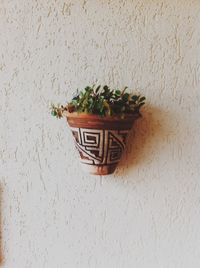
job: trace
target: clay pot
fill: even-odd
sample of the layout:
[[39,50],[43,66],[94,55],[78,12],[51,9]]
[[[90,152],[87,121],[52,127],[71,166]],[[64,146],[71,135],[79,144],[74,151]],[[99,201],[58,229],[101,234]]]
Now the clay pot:
[[102,117],[97,115],[83,114],[71,113],[67,113],[66,117],[74,138],[76,146],[79,152],[81,160],[82,167],[90,173],[97,175],[105,175],[110,174],[114,172],[121,157],[125,147],[128,134],[134,122],[138,116],[136,115],[128,115],[123,118],[111,116]]

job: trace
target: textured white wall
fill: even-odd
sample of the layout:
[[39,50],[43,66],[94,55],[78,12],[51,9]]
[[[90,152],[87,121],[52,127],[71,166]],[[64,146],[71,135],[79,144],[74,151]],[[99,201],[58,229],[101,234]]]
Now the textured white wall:
[[[200,268],[200,167],[199,163],[200,113],[200,0],[194,0],[75,0],[71,1],[51,0],[0,0],[0,131],[1,245],[2,267],[11,268],[100,268],[133,268]],[[128,149],[118,170],[113,176],[97,177],[83,174],[78,166],[78,158],[73,145],[70,131],[66,126],[65,120],[56,120],[49,115],[49,102],[63,103],[72,96],[73,90],[97,81],[114,86],[127,86],[138,89],[147,97],[149,103],[144,111],[144,117],[135,126],[135,132],[131,136],[132,144]]]

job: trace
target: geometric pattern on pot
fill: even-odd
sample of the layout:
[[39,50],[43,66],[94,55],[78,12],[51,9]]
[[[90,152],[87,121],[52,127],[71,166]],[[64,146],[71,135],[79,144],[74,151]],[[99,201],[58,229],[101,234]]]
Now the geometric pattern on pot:
[[71,127],[71,129],[75,142],[77,148],[79,152],[82,163],[92,165],[111,165],[115,163],[118,163],[122,155],[126,142],[129,130],[111,130],[97,129],[79,128],[75,128]]

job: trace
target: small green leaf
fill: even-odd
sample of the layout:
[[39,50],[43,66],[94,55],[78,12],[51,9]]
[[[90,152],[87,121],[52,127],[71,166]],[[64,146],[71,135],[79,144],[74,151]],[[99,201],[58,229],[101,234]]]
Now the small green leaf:
[[91,89],[90,88],[88,85],[85,89],[86,93],[87,92]]
[[100,84],[96,89],[95,92],[98,93],[99,89],[100,91],[101,86]]
[[52,117],[53,116],[57,116],[57,112],[54,110],[52,111],[51,112]]
[[140,98],[139,101],[142,102],[146,99],[144,96]]
[[116,96],[120,96],[121,95],[121,91],[119,90],[115,90],[115,94]]
[[125,93],[122,97],[122,100],[126,102],[128,101],[129,97],[129,93]]
[[134,95],[130,98],[134,101],[137,101],[139,98],[139,96],[135,95]]

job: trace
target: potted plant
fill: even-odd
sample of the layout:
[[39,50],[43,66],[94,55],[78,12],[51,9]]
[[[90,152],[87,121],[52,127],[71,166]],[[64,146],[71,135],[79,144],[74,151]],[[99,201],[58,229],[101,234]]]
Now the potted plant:
[[71,129],[75,142],[77,148],[79,152],[82,166],[92,174],[101,175],[106,175],[114,172],[124,150],[128,134],[135,120],[141,116],[140,109],[145,103],[145,97],[140,95],[127,93],[125,88],[122,90],[114,90],[105,85],[106,86],[88,86],[77,94],[66,106],[59,106],[52,105],[52,115],[58,118],[65,117]]

